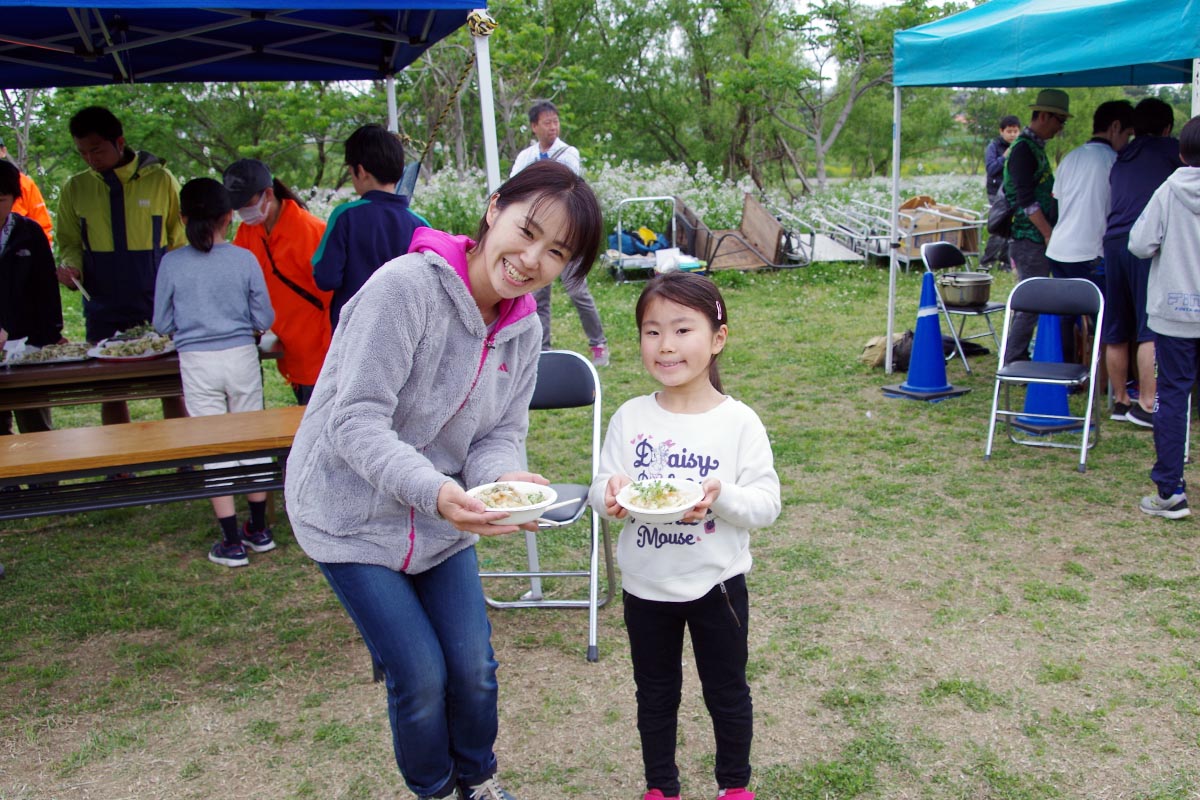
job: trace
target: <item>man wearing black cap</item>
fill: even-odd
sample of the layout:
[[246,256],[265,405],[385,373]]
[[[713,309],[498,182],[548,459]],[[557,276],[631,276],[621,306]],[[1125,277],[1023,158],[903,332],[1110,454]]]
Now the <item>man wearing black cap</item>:
[[[1015,209],[1009,251],[1019,279],[1050,276],[1050,264],[1046,257],[1046,248],[1057,220],[1057,203],[1053,195],[1054,175],[1045,151],[1045,143],[1062,131],[1069,116],[1069,98],[1066,92],[1054,88],[1040,91],[1032,106],[1031,122],[1019,135],[1011,146],[1005,168],[1003,185],[1010,207]],[[1019,311],[1013,317],[1006,357],[1009,362],[1029,358],[1028,350],[1037,321],[1037,315]]]
[[[153,316],[155,279],[162,255],[187,243],[179,205],[179,184],[157,156],[127,147],[121,122],[106,108],[94,106],[82,109],[71,118],[69,125],[75,148],[89,168],[69,178],[60,194],[57,229],[60,263],[57,271],[58,281],[73,291],[82,289],[85,327],[88,341],[97,342],[118,332],[150,322]],[[125,401],[101,403],[101,418],[104,425],[130,421]],[[163,398],[164,417],[187,416],[181,398]]]

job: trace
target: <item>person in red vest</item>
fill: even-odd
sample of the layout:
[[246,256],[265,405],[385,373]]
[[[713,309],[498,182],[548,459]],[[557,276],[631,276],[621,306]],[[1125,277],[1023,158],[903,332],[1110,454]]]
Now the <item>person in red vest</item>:
[[231,195],[232,203],[241,221],[232,244],[249,250],[256,256],[263,271],[275,316],[272,328],[284,350],[277,363],[280,372],[291,385],[298,404],[307,405],[330,343],[331,327],[329,308],[333,293],[319,289],[314,280],[311,262],[325,231],[326,223],[308,211],[304,203],[258,159],[242,159],[231,164],[224,172],[223,182]]
[[[43,230],[49,243],[53,246],[53,225],[49,212],[39,188],[30,176],[21,171],[20,176],[21,194],[14,203],[12,211],[37,222]],[[5,141],[0,140],[0,158],[11,161]]]

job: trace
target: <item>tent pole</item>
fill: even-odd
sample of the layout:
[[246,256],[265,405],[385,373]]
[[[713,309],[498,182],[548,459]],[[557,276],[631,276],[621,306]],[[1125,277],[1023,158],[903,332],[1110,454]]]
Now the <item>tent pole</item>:
[[[486,175],[489,195],[500,187],[500,178],[491,68],[490,63],[489,29],[482,35],[476,34],[473,27],[473,37],[476,55],[476,65],[479,88],[485,152]],[[494,30],[495,24],[487,14],[486,9],[477,9],[471,12],[471,16],[483,15]]]
[[885,372],[890,375],[893,371],[892,349],[891,343],[895,327],[896,288],[898,267],[897,253],[899,238],[898,224],[899,220],[898,208],[899,200],[900,169],[901,99],[900,87],[894,85],[893,90],[892,161],[891,202],[891,239],[889,243],[889,297],[885,346]]
[[387,108],[387,130],[393,133],[398,133],[398,120],[395,82],[394,75],[388,74],[385,79]]
[[1191,105],[1191,115],[1194,116],[1200,115],[1200,59],[1193,59],[1192,80]]

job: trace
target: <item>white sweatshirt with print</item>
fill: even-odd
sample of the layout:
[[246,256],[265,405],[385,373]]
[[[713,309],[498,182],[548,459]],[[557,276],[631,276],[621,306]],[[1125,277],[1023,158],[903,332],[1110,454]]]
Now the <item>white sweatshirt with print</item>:
[[663,410],[653,394],[627,400],[611,418],[601,454],[600,470],[591,487],[589,502],[603,515],[606,486],[611,475],[623,474],[634,480],[659,479],[688,479],[699,483],[712,476],[721,480],[722,491],[702,523],[648,524],[627,516],[618,541],[618,558],[624,590],[646,600],[682,602],[700,598],[720,582],[750,570],[749,530],[773,524],[781,509],[780,486],[767,433],[756,413],[747,405],[728,397],[715,408],[700,414],[679,414]]

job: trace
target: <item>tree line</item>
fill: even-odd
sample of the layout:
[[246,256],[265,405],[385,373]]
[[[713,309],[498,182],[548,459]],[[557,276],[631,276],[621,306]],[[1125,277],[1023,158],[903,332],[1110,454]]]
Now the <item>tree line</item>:
[[[716,174],[797,195],[825,186],[832,177],[871,177],[891,170],[892,34],[963,8],[905,0],[878,7],[851,0],[818,0],[803,6],[790,0],[495,0],[488,9],[500,25],[490,40],[499,146],[504,165],[531,140],[525,111],[538,98],[558,104],[565,139],[580,148],[586,161],[702,164]],[[360,124],[386,121],[384,83],[348,83],[146,84],[0,93],[4,115],[0,131],[18,165],[37,176],[51,198],[68,175],[82,168],[66,129],[70,114],[87,104],[109,105],[123,119],[129,143],[165,158],[179,176],[215,174],[239,157],[261,157],[286,181],[300,187],[341,187],[349,184],[341,163],[341,143]],[[434,47],[396,78],[399,124],[410,158],[423,158],[424,170],[462,170],[483,165],[483,145],[475,81],[454,92],[464,71],[471,68],[473,47],[465,28]],[[983,148],[1004,113],[1026,118],[1035,90],[913,88],[904,90],[903,168],[923,172],[980,172]],[[1070,89],[1075,117],[1051,150],[1060,156],[1089,137],[1091,110],[1104,100],[1150,93],[1145,87]],[[1183,110],[1187,101],[1181,90],[1158,88],[1154,92]]]

